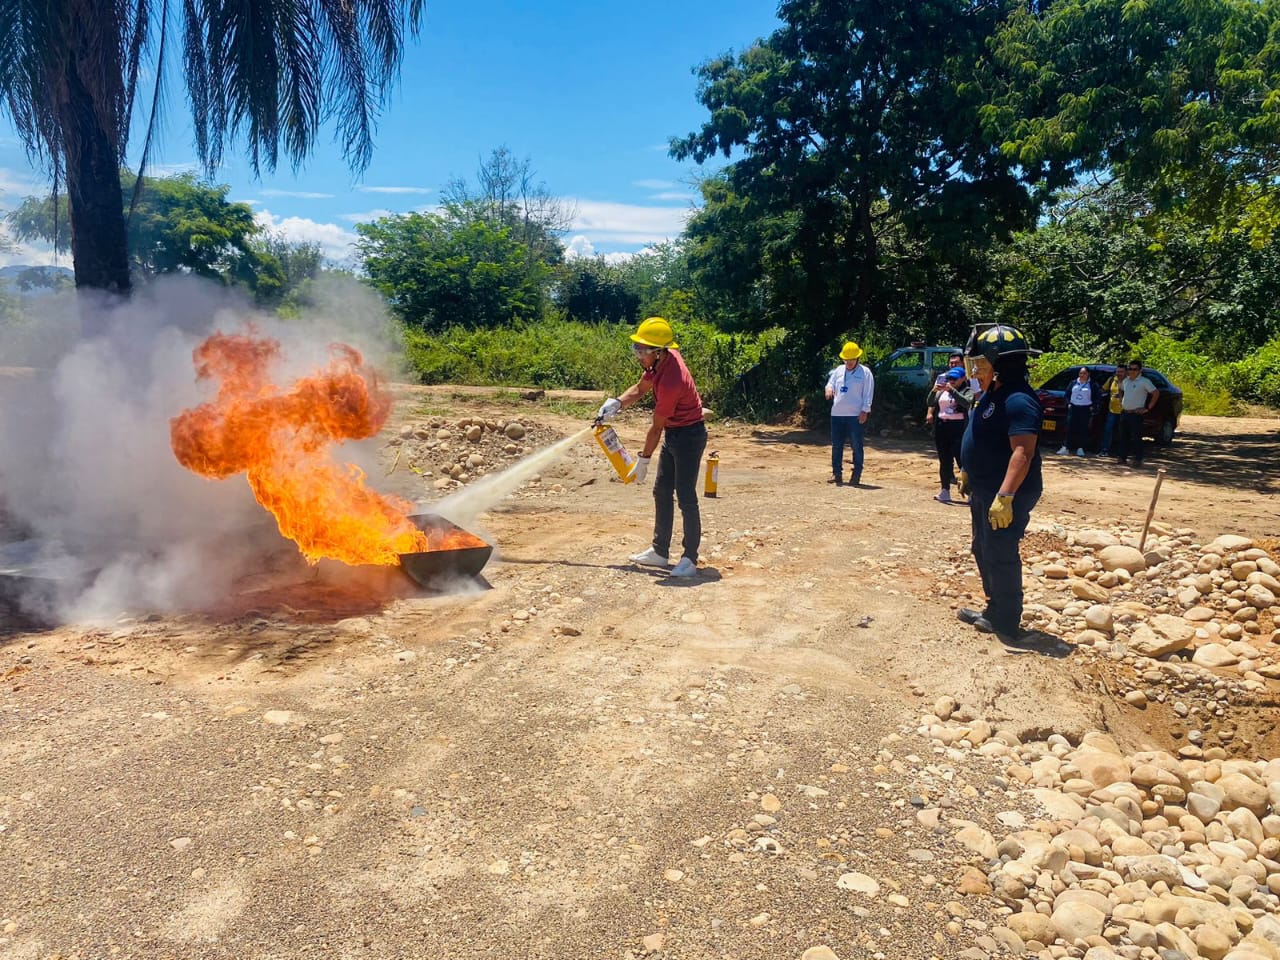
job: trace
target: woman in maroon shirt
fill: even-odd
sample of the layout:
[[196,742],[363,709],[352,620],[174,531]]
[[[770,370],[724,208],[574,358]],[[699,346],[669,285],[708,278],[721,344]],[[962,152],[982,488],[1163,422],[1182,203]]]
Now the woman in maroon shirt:
[[635,356],[644,369],[640,380],[617,398],[607,399],[598,412],[598,419],[605,422],[652,391],[655,396],[653,419],[638,459],[630,475],[629,482],[643,482],[654,452],[662,441],[654,483],[655,517],[653,541],[649,549],[630,558],[634,563],[665,568],[671,566],[670,549],[674,520],[674,499],[679,505],[683,522],[683,555],[670,574],[677,577],[695,577],[701,534],[697,481],[707,438],[700,395],[678,349],[670,323],[661,317],[645,319],[630,338]]

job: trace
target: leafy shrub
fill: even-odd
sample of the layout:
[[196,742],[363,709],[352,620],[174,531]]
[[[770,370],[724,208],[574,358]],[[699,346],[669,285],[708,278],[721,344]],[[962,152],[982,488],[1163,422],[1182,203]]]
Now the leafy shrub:
[[1280,338],[1266,343],[1250,356],[1228,366],[1225,378],[1227,387],[1235,398],[1273,405],[1280,405]]
[[[424,383],[444,383],[529,386],[556,389],[584,389],[616,394],[639,379],[640,370],[629,349],[630,324],[584,323],[559,318],[507,327],[474,329],[452,328],[434,334],[413,326],[404,328],[404,345],[409,364]],[[783,339],[780,330],[756,335],[726,334],[705,323],[687,322],[676,325],[680,348],[706,404],[728,415],[722,404],[742,374],[760,362],[763,353]]]

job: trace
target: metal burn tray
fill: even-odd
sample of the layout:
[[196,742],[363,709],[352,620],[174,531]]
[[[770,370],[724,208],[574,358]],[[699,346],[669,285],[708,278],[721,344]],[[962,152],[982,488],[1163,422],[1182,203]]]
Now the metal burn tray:
[[[421,586],[426,587],[436,586],[449,579],[473,578],[479,575],[491,557],[493,550],[491,545],[485,543],[481,545],[458,548],[445,548],[398,555],[400,564],[405,573]],[[433,540],[456,534],[473,535],[444,518],[434,514],[415,514],[407,518],[420,530],[426,533]]]

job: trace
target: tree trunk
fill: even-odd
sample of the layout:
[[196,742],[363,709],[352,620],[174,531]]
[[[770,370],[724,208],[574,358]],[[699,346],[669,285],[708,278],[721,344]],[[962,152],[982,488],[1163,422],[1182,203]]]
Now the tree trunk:
[[111,111],[101,108],[102,92],[90,88],[93,64],[115,56],[114,51],[95,49],[104,44],[104,31],[87,22],[71,27],[60,120],[66,150],[65,173],[71,229],[71,241],[76,287],[102,290],[127,296],[131,288],[117,134],[104,123]]

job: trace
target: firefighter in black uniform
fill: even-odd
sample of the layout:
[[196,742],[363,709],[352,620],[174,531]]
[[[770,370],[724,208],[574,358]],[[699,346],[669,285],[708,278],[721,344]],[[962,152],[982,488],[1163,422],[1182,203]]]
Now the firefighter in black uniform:
[[983,632],[995,634],[1005,644],[1022,645],[1029,641],[1021,626],[1023,595],[1019,542],[1027,528],[1031,513],[1042,493],[1041,459],[1037,446],[1043,408],[1027,380],[1027,358],[1034,353],[1021,333],[1008,325],[996,325],[971,335],[965,353],[974,359],[975,372],[982,385],[983,394],[971,413],[961,446],[960,493],[970,495],[973,552],[987,599],[986,610],[960,609],[958,618]]

